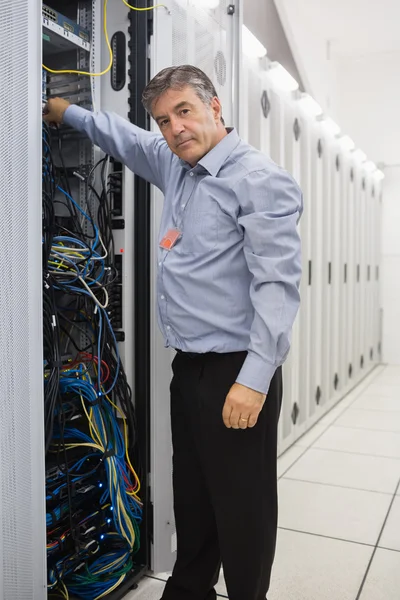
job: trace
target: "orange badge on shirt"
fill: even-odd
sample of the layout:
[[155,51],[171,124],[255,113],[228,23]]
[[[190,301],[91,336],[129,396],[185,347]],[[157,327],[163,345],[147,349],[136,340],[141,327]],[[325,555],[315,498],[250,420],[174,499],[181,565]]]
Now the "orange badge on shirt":
[[178,229],[170,229],[162,239],[160,243],[160,247],[169,251],[170,250],[172,249],[182,234],[181,233]]

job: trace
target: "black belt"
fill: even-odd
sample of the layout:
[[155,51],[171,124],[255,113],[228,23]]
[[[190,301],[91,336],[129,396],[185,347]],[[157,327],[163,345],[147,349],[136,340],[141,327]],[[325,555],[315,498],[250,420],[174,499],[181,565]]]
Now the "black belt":
[[176,352],[181,355],[185,356],[189,358],[197,358],[203,356],[205,356],[205,354],[189,352],[185,352],[179,349],[176,349]]

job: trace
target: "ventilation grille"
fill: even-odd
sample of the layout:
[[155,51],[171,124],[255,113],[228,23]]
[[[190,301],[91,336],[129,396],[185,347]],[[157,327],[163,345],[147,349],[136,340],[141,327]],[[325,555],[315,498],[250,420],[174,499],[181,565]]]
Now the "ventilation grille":
[[[2,61],[0,72],[0,211],[0,306],[1,324],[0,347],[0,568],[0,600],[28,600],[45,598],[44,580],[45,530],[44,518],[43,457],[39,452],[43,441],[43,379],[40,362],[42,347],[40,334],[41,312],[41,241],[40,226],[41,210],[40,187],[40,82],[32,81],[40,71],[40,26],[41,4],[36,0],[0,0],[0,54]],[[38,151],[33,157],[30,148],[29,136],[35,137]],[[31,173],[32,160],[37,166],[37,172]],[[35,11],[38,17],[33,24],[31,16]],[[39,525],[43,523],[43,531],[38,538]],[[32,41],[36,35],[36,52]],[[37,126],[33,128],[32,123],[36,120]],[[36,422],[41,424],[36,431]],[[43,512],[38,514],[39,505]],[[38,65],[33,64],[36,57]]]

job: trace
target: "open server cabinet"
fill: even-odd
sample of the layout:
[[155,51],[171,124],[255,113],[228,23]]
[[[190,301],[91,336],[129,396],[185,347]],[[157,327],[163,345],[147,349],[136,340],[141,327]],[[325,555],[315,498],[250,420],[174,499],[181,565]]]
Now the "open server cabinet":
[[[88,174],[105,156],[82,135],[67,128],[54,131],[54,139],[42,130],[42,107],[48,96],[61,96],[92,111],[109,110],[146,129],[153,127],[141,104],[141,93],[149,78],[165,66],[190,62],[203,68],[212,78],[223,101],[227,124],[237,124],[238,107],[234,101],[239,75],[240,3],[216,2],[212,7],[185,0],[175,0],[153,11],[133,11],[120,0],[49,0],[44,7],[39,0],[20,0],[10,3],[0,0],[1,52],[5,60],[1,75],[1,130],[0,143],[1,169],[1,310],[2,318],[0,386],[2,390],[0,456],[0,524],[1,600],[43,599],[47,596],[46,527],[56,514],[45,504],[50,498],[45,486],[50,472],[46,451],[48,447],[43,372],[47,365],[44,333],[46,293],[43,284],[42,249],[47,237],[42,232],[42,193],[45,187],[42,159],[53,142],[58,148],[57,167],[70,187],[61,200],[57,184],[56,219],[69,229],[68,195],[75,200],[80,215],[95,210],[95,190],[99,196],[103,175],[110,190],[110,222],[114,243],[113,268],[117,276],[109,290],[113,302],[109,316],[127,381],[132,390],[136,417],[138,456],[140,453],[142,513],[140,531],[140,548],[126,578],[107,595],[111,600],[122,598],[148,570],[167,571],[172,567],[176,551],[171,482],[171,444],[169,430],[169,385],[171,354],[164,349],[155,324],[155,256],[153,251],[163,201],[149,185],[112,159],[107,159],[105,171],[92,180],[93,195],[87,200]],[[113,57],[110,70],[100,77],[43,72],[42,64],[55,71],[66,70],[102,72],[109,62],[109,49],[105,36],[105,15]],[[68,339],[64,352],[84,346],[88,331],[83,326]],[[136,8],[148,8],[145,0],[137,1]],[[62,356],[50,368],[61,368]],[[81,225],[88,236],[88,226],[81,217]],[[66,593],[52,588],[61,599]]]

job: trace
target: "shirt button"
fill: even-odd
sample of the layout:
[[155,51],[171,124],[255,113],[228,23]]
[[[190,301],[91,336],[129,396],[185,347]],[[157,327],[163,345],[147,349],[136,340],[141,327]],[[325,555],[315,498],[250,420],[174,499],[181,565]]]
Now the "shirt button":
[[162,264],[161,260],[158,264],[158,266],[161,266]]
[[168,331],[171,330],[171,327],[168,325],[166,328]]
[[161,300],[164,300],[165,298],[165,296],[163,295],[161,295]]
[[190,172],[190,176],[193,177],[194,175],[194,173],[192,172]]

